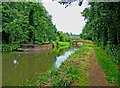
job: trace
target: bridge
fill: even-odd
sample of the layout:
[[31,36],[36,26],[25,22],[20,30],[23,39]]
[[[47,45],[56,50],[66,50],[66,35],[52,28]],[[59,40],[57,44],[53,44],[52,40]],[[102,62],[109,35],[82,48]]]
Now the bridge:
[[87,43],[85,40],[77,40],[73,42],[72,41],[72,45],[76,45],[80,42],[84,44]]

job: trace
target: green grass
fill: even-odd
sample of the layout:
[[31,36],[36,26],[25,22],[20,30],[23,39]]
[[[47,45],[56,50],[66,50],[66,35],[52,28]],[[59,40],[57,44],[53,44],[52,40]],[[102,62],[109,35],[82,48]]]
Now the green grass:
[[116,63],[112,62],[113,61],[109,58],[108,57],[104,51],[105,50],[103,50],[100,48],[96,46],[95,48],[94,46],[95,53],[98,60],[98,62],[106,75],[106,78],[109,83],[114,83],[112,84],[118,85],[118,76],[120,76],[118,73],[118,67]]
[[59,46],[70,46],[70,43],[68,42],[60,42],[59,40],[58,45]]
[[66,42],[56,41],[51,41],[51,43],[53,46],[54,47],[61,47],[66,46],[70,46],[72,44],[70,42]]
[[86,47],[88,46],[83,46],[83,47],[74,52],[66,61],[62,63],[62,65],[58,69],[54,67],[45,73],[39,75],[39,77],[38,77],[33,81],[35,82],[31,82],[27,81],[26,83],[22,83],[23,86],[27,85],[30,86],[28,85],[32,86],[30,85],[37,86],[57,86],[61,87],[72,86],[88,86],[89,84],[89,78],[87,73],[90,62],[90,48]]
[[86,45],[84,46],[78,50],[69,57],[66,62],[65,62],[59,67],[61,68],[63,72],[65,72],[68,78],[71,79],[69,78],[73,79],[72,82],[73,80],[73,84],[71,85],[80,86],[88,86],[89,84],[89,78],[87,74],[88,68],[90,64],[90,47],[89,47]]
[[110,60],[103,50],[98,47],[95,45],[91,43],[87,44],[86,44],[77,50],[71,55],[70,55],[66,61],[61,64],[60,68],[58,68],[58,69],[54,67],[45,73],[38,75],[40,76],[36,78],[34,82],[28,82],[25,84],[24,85],[42,86],[54,86],[58,87],[59,85],[59,87],[74,86],[89,86],[89,80],[88,71],[90,66],[91,54],[91,49],[93,46],[96,54],[96,58],[97,57],[99,63],[103,70],[106,76],[107,81],[110,83],[115,83],[113,84],[118,85],[118,68],[116,64]]

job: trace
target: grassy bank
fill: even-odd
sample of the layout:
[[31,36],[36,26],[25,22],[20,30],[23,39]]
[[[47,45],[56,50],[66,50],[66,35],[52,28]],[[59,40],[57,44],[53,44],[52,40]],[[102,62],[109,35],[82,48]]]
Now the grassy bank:
[[[0,49],[4,52],[10,52],[14,50],[15,50],[20,47],[20,44],[0,44],[0,47],[3,49]],[[55,47],[60,47],[63,46],[61,47],[66,46],[70,46],[71,45],[70,42],[65,42],[57,41],[59,42],[53,41],[49,43],[49,42],[40,43],[42,44],[40,45],[48,44],[52,44],[54,48]]]
[[90,60],[90,47],[89,47],[85,45],[86,46],[84,46],[76,51],[63,63],[62,64],[59,69],[58,69],[54,67],[50,70],[45,73],[41,74],[40,75],[40,76],[36,78],[34,82],[26,81],[28,82],[21,84],[23,85],[32,86],[30,85],[35,86],[88,86],[89,84],[88,70],[89,68],[88,69],[90,62],[89,64]]
[[98,62],[106,75],[106,78],[108,82],[113,84],[118,85],[118,83],[120,83],[118,80],[118,76],[120,76],[120,74],[118,74],[118,68],[117,64],[112,61],[106,54],[105,51],[100,48],[96,46],[94,46],[95,53],[98,60]]
[[118,85],[118,69],[117,65],[110,60],[103,50],[96,46],[95,44],[89,43],[90,44],[86,44],[82,47],[77,50],[64,62],[62,64],[58,69],[54,67],[50,70],[45,73],[39,75],[39,77],[35,78],[35,80],[31,82],[32,81],[27,81],[27,82],[22,84],[22,86],[89,86],[89,84],[90,82],[88,73],[89,71],[91,56],[91,48],[94,48],[96,56],[98,60],[98,62],[102,68],[106,76],[106,80],[110,83],[115,83],[113,84]]
[[61,41],[57,42],[58,47],[61,46],[70,46],[70,43],[68,42],[59,42]]

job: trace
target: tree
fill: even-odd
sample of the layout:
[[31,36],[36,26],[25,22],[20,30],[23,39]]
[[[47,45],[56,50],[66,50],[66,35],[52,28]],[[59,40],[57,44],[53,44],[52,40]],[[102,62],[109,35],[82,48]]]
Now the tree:
[[120,2],[106,2],[108,3],[101,2],[97,3],[99,2],[92,2],[90,8],[86,8],[83,12],[84,13],[82,13],[85,18],[87,21],[87,22],[83,30],[83,34],[80,35],[85,39],[89,39],[92,40],[98,44],[100,46],[105,49],[106,49],[107,52],[110,56],[116,58],[113,60],[117,61],[120,60],[119,57],[120,57],[118,53],[120,53],[120,29],[119,31],[120,24],[119,26],[120,22],[120,17],[119,19],[120,12],[120,8],[119,6]]
[[[24,2],[3,2],[2,5],[2,31],[4,32],[3,35],[3,44],[14,44],[31,43],[42,44],[46,42],[55,41],[56,39],[57,34],[57,30],[55,26],[52,22],[51,19],[51,15],[48,14],[48,13],[42,4],[42,3]],[[5,38],[7,35],[7,39]]]

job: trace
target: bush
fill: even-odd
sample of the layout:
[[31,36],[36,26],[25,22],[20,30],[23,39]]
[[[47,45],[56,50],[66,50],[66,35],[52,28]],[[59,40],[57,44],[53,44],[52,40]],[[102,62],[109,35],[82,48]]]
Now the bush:
[[17,49],[19,46],[15,44],[2,44],[2,51],[6,52],[10,52]]
[[120,47],[119,47],[116,45],[107,45],[106,48],[105,48],[107,53],[112,60],[113,61],[118,63],[120,60],[119,56],[120,58]]

